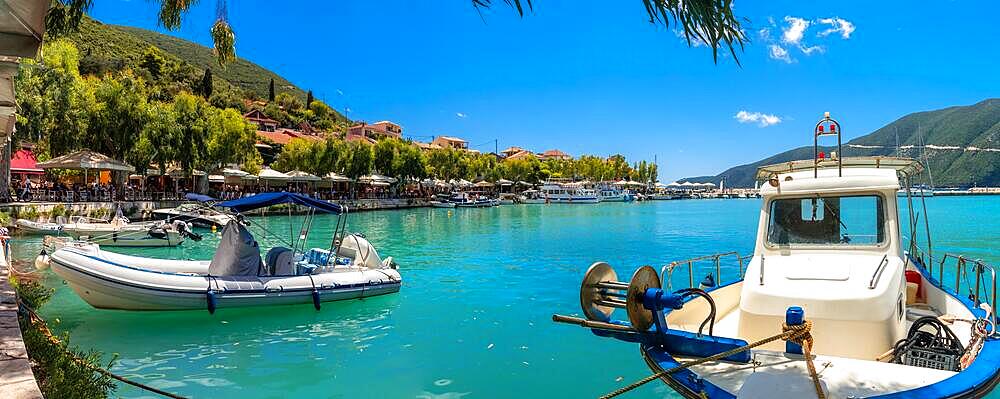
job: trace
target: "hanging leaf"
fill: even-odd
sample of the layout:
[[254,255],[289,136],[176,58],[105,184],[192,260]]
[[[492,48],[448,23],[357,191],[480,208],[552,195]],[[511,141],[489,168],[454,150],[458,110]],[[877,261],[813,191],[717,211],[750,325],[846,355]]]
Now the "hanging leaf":
[[214,51],[219,65],[224,67],[228,63],[235,59],[235,36],[231,26],[225,21],[219,18],[211,29],[211,33],[214,43]]

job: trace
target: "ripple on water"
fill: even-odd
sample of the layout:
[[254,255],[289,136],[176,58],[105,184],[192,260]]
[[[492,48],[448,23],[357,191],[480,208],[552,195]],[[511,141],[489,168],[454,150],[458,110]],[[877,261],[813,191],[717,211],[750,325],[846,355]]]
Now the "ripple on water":
[[[731,250],[751,252],[760,201],[728,201],[666,201],[641,204],[603,204],[595,206],[513,206],[448,214],[425,209],[354,214],[349,230],[365,232],[383,255],[392,255],[400,265],[405,284],[398,294],[355,301],[324,303],[321,312],[306,306],[222,310],[211,316],[205,312],[130,312],[93,310],[52,274],[44,282],[57,291],[42,311],[57,332],[68,331],[77,346],[120,356],[112,370],[187,397],[238,397],[242,399],[285,397],[395,398],[446,399],[466,397],[497,399],[509,397],[511,392],[530,392],[537,397],[592,397],[649,374],[633,345],[595,337],[585,331],[551,323],[551,313],[579,314],[579,280],[588,265],[597,260],[608,261],[625,280],[639,264],[661,265],[678,259]],[[936,251],[967,252],[995,264],[1000,262],[997,228],[988,222],[969,227],[949,220],[972,220],[984,214],[1000,214],[1000,197],[937,199],[928,204]],[[113,250],[129,254],[179,259],[211,259],[217,237],[186,244],[176,248]],[[336,219],[320,216],[307,245],[326,247]],[[24,238],[14,240],[15,258],[30,259],[39,253],[39,238]],[[677,397],[661,384],[650,384],[635,393],[634,397]],[[135,388],[121,386],[115,395],[128,398],[150,397]],[[270,217],[270,230],[281,231],[288,228],[287,219]],[[673,282],[686,284],[687,274],[676,273]],[[595,357],[614,367],[595,367]]]

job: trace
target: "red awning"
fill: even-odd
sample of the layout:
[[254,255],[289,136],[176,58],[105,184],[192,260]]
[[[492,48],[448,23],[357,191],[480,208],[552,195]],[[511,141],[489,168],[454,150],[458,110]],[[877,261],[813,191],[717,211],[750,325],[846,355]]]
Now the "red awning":
[[37,161],[35,156],[32,151],[24,149],[19,149],[13,155],[11,161],[11,173],[30,174],[37,174],[39,175],[44,174],[44,170],[37,168],[36,165]]

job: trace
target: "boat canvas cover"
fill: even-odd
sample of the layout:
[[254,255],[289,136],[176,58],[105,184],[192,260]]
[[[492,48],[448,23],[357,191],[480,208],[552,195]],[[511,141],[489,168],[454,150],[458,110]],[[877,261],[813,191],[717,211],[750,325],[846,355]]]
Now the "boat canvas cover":
[[339,205],[326,201],[312,198],[308,196],[294,193],[284,192],[269,192],[255,195],[248,197],[222,202],[217,205],[227,207],[238,212],[242,212],[271,206],[281,204],[290,203],[309,207],[320,211],[338,214],[342,213],[343,208]]
[[205,202],[216,201],[216,199],[210,196],[202,194],[196,193],[185,193],[185,198],[192,201]]
[[259,247],[257,242],[246,228],[241,224],[231,220],[225,227],[222,233],[220,243],[208,269],[208,274],[212,276],[258,276],[262,266]]

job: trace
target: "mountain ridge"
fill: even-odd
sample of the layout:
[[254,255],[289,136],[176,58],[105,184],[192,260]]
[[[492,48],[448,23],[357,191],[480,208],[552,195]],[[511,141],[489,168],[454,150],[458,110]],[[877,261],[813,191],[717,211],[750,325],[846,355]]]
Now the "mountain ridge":
[[[937,186],[1000,186],[1000,98],[990,98],[971,105],[945,107],[940,109],[910,113],[868,134],[853,139],[843,144],[844,156],[896,156],[918,158],[924,161],[929,171],[916,181]],[[732,167],[716,175],[688,177],[679,181],[725,183],[726,187],[754,187],[754,174],[759,166],[813,157],[813,146],[801,146],[752,162]],[[825,152],[836,151],[835,147],[821,146],[820,150]]]

